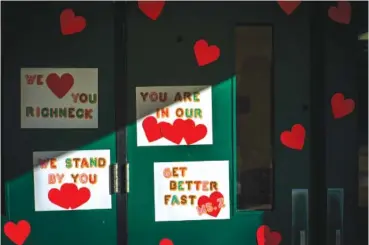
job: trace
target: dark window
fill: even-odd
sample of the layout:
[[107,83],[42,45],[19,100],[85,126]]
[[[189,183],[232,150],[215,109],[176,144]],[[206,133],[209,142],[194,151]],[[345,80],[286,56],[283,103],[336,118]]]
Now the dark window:
[[235,35],[236,45],[237,101],[237,160],[238,182],[238,209],[255,210],[267,210],[272,208],[273,190],[272,136],[273,132],[272,117],[272,51],[273,47],[272,26],[237,26]]
[[359,197],[359,206],[366,207],[368,206],[368,67],[367,40],[363,40],[359,42],[362,47],[362,51],[359,57],[357,70],[358,74],[358,99],[357,103],[358,117],[358,127],[359,131],[358,135],[359,141],[359,147],[358,151],[359,157]]

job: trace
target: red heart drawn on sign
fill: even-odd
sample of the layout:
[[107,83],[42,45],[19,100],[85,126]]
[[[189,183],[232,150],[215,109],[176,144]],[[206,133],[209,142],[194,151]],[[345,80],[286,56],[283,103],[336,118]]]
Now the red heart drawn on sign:
[[78,188],[75,184],[71,183],[66,183],[61,186],[60,190],[54,188],[49,191],[48,196],[49,200],[56,205],[66,209],[75,209],[79,207],[85,203],[89,200],[91,195],[89,189],[85,187],[83,187],[79,189]]
[[195,126],[194,120],[188,119],[183,122],[185,123],[180,126],[185,127],[180,129],[183,133],[184,138],[188,146],[195,143],[199,141],[205,137],[207,133],[207,129],[205,125],[201,124]]
[[288,15],[292,14],[297,7],[301,4],[301,1],[277,1],[279,5],[286,14]]
[[77,33],[82,31],[86,26],[86,21],[84,17],[79,16],[75,16],[74,10],[70,9],[64,9],[60,15],[60,19],[61,31],[63,35],[69,35]]
[[20,245],[24,244],[24,243],[28,237],[31,231],[31,227],[28,221],[24,220],[20,220],[16,225],[15,223],[10,221],[5,224],[4,227],[4,232],[7,237],[14,243],[18,245]]
[[162,122],[160,126],[163,137],[172,142],[176,144],[180,144],[183,138],[183,131],[180,129],[183,128],[184,123],[182,119],[176,119],[172,126],[170,123]]
[[330,7],[328,11],[328,16],[334,21],[341,24],[349,24],[351,20],[351,5],[348,1],[344,1],[342,0],[337,2],[337,7],[333,6]]
[[219,192],[214,192],[208,197],[204,195],[202,196],[198,199],[198,208],[205,208],[207,212],[208,215],[215,217],[217,217],[220,211],[224,206],[224,199],[223,195]]
[[280,138],[282,144],[292,149],[298,150],[302,150],[302,149],[304,145],[305,137],[306,131],[305,133],[305,128],[300,124],[296,124],[292,127],[291,131],[285,131],[281,133]]
[[335,119],[341,118],[349,114],[354,111],[355,106],[355,102],[351,99],[345,99],[343,94],[341,93],[337,93],[332,96],[331,101],[332,112]]
[[147,139],[149,142],[153,142],[163,137],[162,136],[160,125],[157,123],[157,119],[155,117],[151,116],[150,116],[148,117],[147,117],[143,120],[142,125],[144,131]]
[[219,58],[220,54],[220,49],[215,45],[213,45],[209,46],[207,42],[203,39],[196,41],[196,42],[193,49],[199,66],[204,66],[209,64],[215,61]]
[[148,17],[153,20],[156,20],[160,15],[164,7],[165,3],[165,1],[138,1],[138,6],[141,11]]
[[68,73],[63,74],[60,78],[56,73],[51,73],[53,74],[49,74],[46,80],[47,85],[52,92],[60,99],[64,97],[67,94],[74,84],[74,79],[72,75]]
[[277,245],[281,242],[282,238],[280,233],[275,231],[271,232],[270,228],[264,224],[257,229],[256,237],[257,235],[257,244],[260,245]]

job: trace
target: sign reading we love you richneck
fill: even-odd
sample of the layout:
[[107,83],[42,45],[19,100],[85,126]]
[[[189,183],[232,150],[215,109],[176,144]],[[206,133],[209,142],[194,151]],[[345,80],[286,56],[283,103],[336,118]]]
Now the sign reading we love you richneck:
[[20,80],[21,84],[21,128],[98,128],[98,68],[22,68]]
[[210,86],[163,86],[159,87],[136,87],[136,105],[137,127],[137,146],[162,146],[185,145],[208,145],[213,143],[212,114],[212,91]]

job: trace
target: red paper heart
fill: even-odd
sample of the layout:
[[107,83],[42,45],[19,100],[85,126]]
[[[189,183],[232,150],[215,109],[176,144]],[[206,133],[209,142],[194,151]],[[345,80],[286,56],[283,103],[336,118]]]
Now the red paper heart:
[[66,209],[75,209],[79,207],[85,203],[90,199],[90,191],[88,188],[84,187],[78,189],[76,185],[72,183],[66,183],[61,186],[60,190],[54,188],[49,191],[48,196],[49,200],[56,205]]
[[188,146],[195,143],[199,141],[205,137],[207,133],[207,129],[205,125],[201,124],[200,124],[196,126],[195,125],[194,121],[190,119],[186,119],[188,120],[185,120],[183,126],[186,128],[181,129],[183,133],[184,138]]
[[163,137],[172,142],[176,144],[180,144],[183,138],[183,133],[182,128],[184,127],[183,125],[184,123],[182,119],[176,119],[172,126],[170,123],[162,122],[160,126]]
[[298,150],[302,150],[302,149],[304,145],[305,137],[306,131],[305,133],[305,128],[300,124],[296,124],[292,127],[291,131],[285,131],[281,133],[280,138],[282,144],[292,149]]
[[204,195],[202,196],[198,199],[198,208],[202,209],[201,208],[204,204],[206,209],[206,204],[211,204],[212,211],[208,211],[207,214],[214,217],[217,217],[220,211],[223,207],[220,206],[220,204],[223,205],[223,201],[222,203],[219,203],[218,199],[220,198],[224,198],[222,194],[219,192],[214,192],[208,197]]
[[337,6],[338,7],[332,6],[330,7],[328,11],[328,16],[334,21],[341,24],[349,24],[351,20],[351,4],[347,1],[338,1]]
[[24,243],[28,237],[31,231],[31,227],[28,221],[24,220],[21,220],[16,224],[10,221],[5,224],[4,227],[4,232],[7,237],[14,243],[18,245],[20,245],[24,244]]
[[173,243],[170,239],[166,238],[165,238],[161,240],[160,239],[159,245],[175,245]]
[[280,233],[275,231],[273,232],[271,232],[269,227],[265,225],[261,225],[257,230],[257,235],[256,233],[257,239],[257,241],[258,245],[277,245],[281,242],[282,238]]
[[155,141],[163,137],[162,136],[160,125],[157,123],[157,119],[154,117],[153,116],[149,116],[143,120],[142,125],[143,128],[148,141],[151,142]]
[[301,4],[301,1],[277,1],[279,5],[286,14],[288,15],[292,14],[297,7]]
[[153,20],[156,20],[160,15],[164,7],[165,3],[165,1],[138,1],[138,6],[141,11],[148,17]]
[[341,118],[349,114],[354,111],[355,106],[355,102],[351,99],[345,99],[343,94],[341,93],[337,93],[332,96],[331,101],[332,112],[335,119]]
[[209,64],[215,61],[219,58],[220,54],[220,49],[215,45],[213,45],[209,46],[207,42],[205,40],[201,39],[196,42],[193,49],[199,66],[204,66]]
[[72,75],[68,73],[63,74],[60,78],[56,73],[51,73],[53,74],[49,74],[46,80],[47,85],[52,92],[60,99],[64,97],[67,94],[74,84],[74,79]]
[[60,19],[61,31],[63,35],[69,35],[77,33],[82,31],[86,26],[86,21],[84,17],[80,16],[75,16],[74,10],[70,9],[64,9],[60,15]]

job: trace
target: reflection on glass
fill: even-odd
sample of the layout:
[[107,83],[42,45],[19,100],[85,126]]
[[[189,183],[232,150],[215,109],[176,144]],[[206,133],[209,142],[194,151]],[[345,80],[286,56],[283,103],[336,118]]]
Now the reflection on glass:
[[272,197],[273,193],[272,182],[273,172],[271,139],[272,131],[272,118],[271,107],[272,103],[271,92],[272,86],[271,81],[272,47],[272,26],[238,26],[236,30],[235,38],[236,42],[237,99],[237,160],[238,182],[238,209],[255,210],[264,210],[272,208]]

